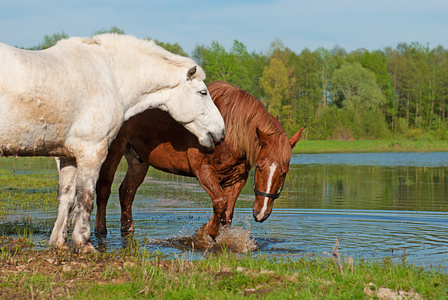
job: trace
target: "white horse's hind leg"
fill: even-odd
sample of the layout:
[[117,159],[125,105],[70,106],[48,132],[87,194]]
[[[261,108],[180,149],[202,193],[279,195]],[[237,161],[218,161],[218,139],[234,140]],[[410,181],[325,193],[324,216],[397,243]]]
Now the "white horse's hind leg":
[[105,142],[97,144],[97,147],[89,151],[89,156],[85,155],[79,156],[83,158],[77,160],[76,193],[76,204],[73,216],[73,223],[72,244],[75,252],[80,253],[87,253],[96,251],[90,240],[90,217],[94,204],[94,192],[101,166],[107,155],[107,147]]
[[58,200],[58,215],[50,239],[50,245],[57,248],[68,249],[67,240],[67,228],[70,214],[73,209],[76,190],[76,178],[77,168],[75,159],[67,158],[56,158],[57,162],[59,175]]

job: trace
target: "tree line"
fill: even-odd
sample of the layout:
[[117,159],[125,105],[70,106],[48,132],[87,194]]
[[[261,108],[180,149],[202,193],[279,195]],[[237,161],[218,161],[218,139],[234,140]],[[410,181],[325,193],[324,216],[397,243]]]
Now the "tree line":
[[[289,135],[295,132],[302,126],[305,130],[302,138],[312,140],[336,139],[341,140],[362,139],[421,138],[448,139],[447,127],[448,105],[448,51],[441,46],[431,49],[428,45],[399,43],[396,48],[387,47],[382,50],[369,51],[365,49],[358,49],[349,53],[337,45],[329,50],[322,47],[314,51],[305,48],[299,54],[289,49],[279,40],[274,40],[266,53],[256,52],[249,53],[245,45],[235,40],[231,48],[226,50],[217,40],[208,45],[197,45],[191,56],[203,68],[207,75],[207,83],[218,80],[226,81],[247,91],[259,99],[265,106],[282,124]],[[51,36],[45,36],[43,43],[31,49],[44,49],[53,45],[60,39],[69,37],[64,33],[58,33]],[[157,44],[174,53],[188,56],[179,44],[165,43],[155,40]],[[109,30],[97,31],[93,34],[108,32],[124,34],[123,30],[113,27]]]

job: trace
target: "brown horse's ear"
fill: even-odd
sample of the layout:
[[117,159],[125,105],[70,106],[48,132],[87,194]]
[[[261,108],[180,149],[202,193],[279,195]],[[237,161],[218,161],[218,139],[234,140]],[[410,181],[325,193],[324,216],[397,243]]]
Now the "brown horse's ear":
[[303,128],[300,128],[298,132],[296,133],[289,139],[289,144],[290,142],[291,149],[295,147],[296,144],[300,139]]
[[266,145],[268,143],[269,135],[265,133],[260,129],[257,126],[256,130],[257,136],[259,140],[262,145]]
[[196,73],[197,69],[197,67],[195,66],[191,68],[190,68],[187,73],[187,79],[191,80],[193,75]]

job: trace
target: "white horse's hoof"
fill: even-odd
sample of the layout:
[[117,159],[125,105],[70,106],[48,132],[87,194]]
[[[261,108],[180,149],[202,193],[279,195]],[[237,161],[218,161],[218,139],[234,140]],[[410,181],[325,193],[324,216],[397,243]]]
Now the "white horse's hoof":
[[61,238],[63,239],[51,238],[50,236],[50,242],[49,240],[50,248],[64,250],[68,250],[70,249],[68,244],[66,240],[67,239]]
[[78,254],[85,254],[92,253],[96,253],[98,252],[90,242],[88,244],[82,245],[74,246],[74,252]]
[[68,244],[68,243],[64,242],[66,243],[59,244],[61,245],[50,244],[50,248],[60,250],[68,251],[70,248]]

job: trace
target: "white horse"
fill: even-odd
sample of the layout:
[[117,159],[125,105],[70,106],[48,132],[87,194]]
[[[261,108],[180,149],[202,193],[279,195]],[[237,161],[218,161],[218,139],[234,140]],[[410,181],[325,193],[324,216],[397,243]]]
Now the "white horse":
[[159,108],[169,112],[172,117],[197,136],[203,146],[210,148],[224,139],[224,121],[209,95],[204,81],[205,73],[193,60],[170,53],[150,41],[140,40],[130,36],[107,34],[86,38],[73,38],[58,42],[56,46],[40,51],[22,50],[0,43],[0,156],[58,156],[59,185],[58,194],[58,215],[50,239],[50,246],[68,250],[67,231],[69,217],[73,214],[72,246],[75,252],[83,253],[95,251],[90,241],[90,215],[93,208],[94,191],[100,168],[107,154],[109,146],[125,120],[149,108]]

